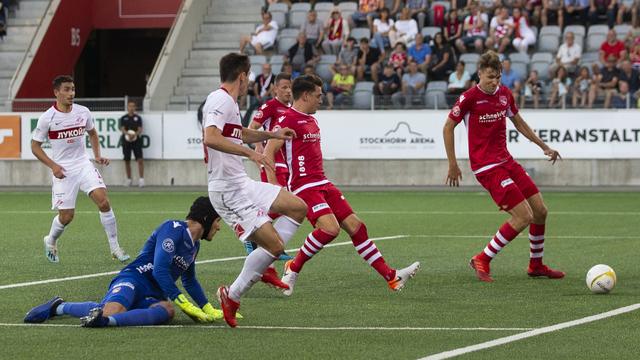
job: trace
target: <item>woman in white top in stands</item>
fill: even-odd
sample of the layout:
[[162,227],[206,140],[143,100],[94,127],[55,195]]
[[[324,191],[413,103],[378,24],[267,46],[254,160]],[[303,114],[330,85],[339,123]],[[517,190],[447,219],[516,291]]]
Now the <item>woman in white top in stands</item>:
[[518,51],[522,53],[526,53],[529,46],[535,44],[536,40],[535,35],[533,31],[529,25],[529,22],[525,12],[524,12],[519,8],[513,8],[514,30],[514,34],[513,45]]
[[410,46],[418,32],[418,26],[416,21],[410,17],[410,10],[405,7],[402,11],[401,15],[400,20],[396,21],[392,29],[389,33],[389,39],[393,49],[398,42],[403,42],[405,45]]
[[390,19],[390,13],[389,9],[385,7],[381,10],[380,14],[380,18],[374,20],[373,25],[373,39],[372,46],[379,49],[383,56],[385,55],[385,47],[390,45],[389,33],[393,28],[394,24],[394,20]]

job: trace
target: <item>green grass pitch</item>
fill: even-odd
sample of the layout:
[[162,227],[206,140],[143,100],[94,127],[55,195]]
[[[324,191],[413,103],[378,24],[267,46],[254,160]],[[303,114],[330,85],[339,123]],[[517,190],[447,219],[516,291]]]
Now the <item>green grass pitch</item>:
[[[122,266],[109,258],[107,242],[95,208],[84,195],[79,195],[76,218],[59,241],[61,264],[49,264],[43,255],[42,237],[47,233],[54,213],[50,210],[50,193],[0,193],[2,259],[0,263],[0,332],[2,340],[0,359],[144,358],[377,359],[414,359],[601,313],[640,302],[640,271],[638,267],[640,208],[640,193],[543,193],[549,209],[544,261],[568,273],[564,280],[529,279],[526,274],[529,253],[527,235],[521,234],[492,262],[494,284],[478,283],[467,264],[470,257],[482,248],[508,216],[498,211],[487,194],[470,192],[353,192],[345,194],[358,214],[366,222],[371,237],[395,237],[376,242],[390,266],[403,267],[417,260],[423,264],[420,272],[401,293],[392,293],[383,280],[359,257],[350,243],[326,248],[305,266],[292,297],[287,298],[259,283],[243,299],[241,311],[245,317],[238,329],[228,329],[222,322],[211,326],[194,325],[189,318],[179,312],[171,324],[181,327],[82,329],[74,318],[56,318],[42,327],[18,327],[28,309],[58,294],[69,301],[100,300],[111,279],[111,275],[9,288],[4,285],[116,271]],[[463,355],[470,359],[636,359],[640,357],[640,310]],[[184,192],[110,192],[110,198],[118,220],[120,243],[134,257],[154,228],[164,219],[182,219],[196,194]],[[219,284],[229,284],[239,274],[243,260],[225,260],[197,265],[198,277],[217,308],[214,292]],[[244,249],[225,225],[213,242],[203,244],[198,260],[221,259],[245,255]],[[617,272],[618,285],[610,295],[590,294],[584,283],[587,270],[598,262],[610,265]],[[311,228],[306,222],[287,248],[299,247]],[[347,243],[350,239],[343,234],[334,243]]]

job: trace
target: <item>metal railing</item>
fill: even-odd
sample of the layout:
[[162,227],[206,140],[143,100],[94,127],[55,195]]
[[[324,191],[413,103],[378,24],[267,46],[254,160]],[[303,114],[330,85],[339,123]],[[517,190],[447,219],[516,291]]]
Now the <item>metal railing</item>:
[[[138,111],[143,111],[143,97],[133,97],[126,96],[122,97],[96,98],[75,98],[73,102],[87,107],[92,111],[127,111],[127,105],[129,101],[134,101],[137,105]],[[15,112],[42,112],[50,108],[55,101],[55,98],[27,98],[25,99],[13,99],[11,102],[11,110]]]

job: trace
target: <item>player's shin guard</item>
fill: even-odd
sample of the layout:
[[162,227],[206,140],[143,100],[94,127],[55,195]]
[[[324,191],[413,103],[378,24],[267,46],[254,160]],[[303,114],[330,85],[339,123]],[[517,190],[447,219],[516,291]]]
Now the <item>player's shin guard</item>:
[[274,228],[278,233],[283,241],[284,245],[286,246],[298,229],[302,225],[289,217],[283,215],[278,218],[273,224]]
[[162,306],[155,306],[145,309],[136,309],[121,313],[115,314],[109,317],[109,326],[134,326],[155,325],[164,324],[170,320],[170,313]]
[[319,228],[308,235],[303,245],[290,265],[290,270],[294,272],[299,273],[305,263],[309,260],[327,244],[329,243],[337,237],[337,235],[330,234]]
[[535,224],[531,223],[529,229],[530,251],[530,267],[534,267],[542,265],[542,261],[544,250],[544,242],[545,224]]
[[59,220],[59,216],[57,214],[53,219],[48,237],[48,244],[51,245],[55,245],[57,241],[57,240],[62,234],[65,228],[65,224],[64,226]]
[[369,240],[367,229],[364,223],[361,223],[358,229],[351,237],[354,246],[359,255],[387,281],[394,280],[396,273],[396,271],[388,266],[385,261],[384,258],[373,242]]
[[241,297],[252,287],[254,283],[260,280],[262,275],[271,263],[272,264],[277,258],[266,250],[259,246],[257,249],[247,256],[242,270],[237,278],[229,288],[229,297],[234,301],[239,302]]
[[486,246],[483,251],[478,256],[481,261],[489,262],[507,245],[518,235],[518,232],[506,221],[499,229],[492,239]]
[[100,306],[98,303],[92,302],[78,302],[80,303],[65,302],[57,307],[56,311],[56,315],[67,315],[79,318],[85,316],[89,315],[90,310]]
[[112,208],[107,212],[99,212],[100,216],[100,219],[107,236],[111,252],[116,251],[119,247],[117,235],[117,229],[116,218]]

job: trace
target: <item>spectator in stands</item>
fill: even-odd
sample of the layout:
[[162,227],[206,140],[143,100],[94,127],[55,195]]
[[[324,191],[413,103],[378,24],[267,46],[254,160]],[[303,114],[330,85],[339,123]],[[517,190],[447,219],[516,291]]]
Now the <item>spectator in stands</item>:
[[541,21],[542,26],[554,25],[558,25],[562,30],[564,22],[564,5],[563,0],[542,0]]
[[390,18],[394,19],[398,18],[402,8],[404,0],[385,0],[384,2],[385,6],[384,7],[388,8],[390,11]]
[[445,42],[442,33],[439,32],[434,35],[434,43],[432,48],[432,52],[429,69],[428,70],[430,80],[437,81],[445,81],[454,68],[455,59],[453,51],[447,42]]
[[384,70],[374,88],[374,95],[380,97],[380,103],[385,105],[389,104],[391,96],[400,90],[401,86],[400,78],[393,68],[392,64],[388,64],[384,66]]
[[348,22],[343,19],[339,8],[335,7],[332,11],[330,16],[327,20],[325,27],[325,31],[326,35],[325,39],[322,43],[322,47],[325,54],[338,54],[345,39],[347,39],[349,34],[349,29]]
[[589,0],[589,15],[591,24],[595,24],[599,23],[599,15],[605,15],[607,19],[607,24],[609,28],[613,28],[616,19],[617,11],[617,5],[616,7],[617,0]]
[[627,51],[623,42],[617,39],[616,30],[610,29],[607,34],[605,42],[601,45],[599,53],[599,59],[601,64],[606,64],[608,60],[612,57],[614,58],[616,65],[620,65],[621,61],[625,59],[627,55]]
[[443,30],[444,30],[444,37],[446,41],[451,47],[455,46],[456,41],[461,38],[462,34],[462,24],[459,20],[457,14],[457,10],[452,9],[448,14]]
[[629,59],[631,63],[633,68],[637,70],[640,70],[640,41],[637,41],[637,42],[631,45],[630,50]]
[[637,93],[640,89],[640,71],[633,68],[631,62],[628,60],[623,60],[620,66],[619,79],[621,81],[625,81],[627,84],[630,92],[633,94]]
[[564,0],[564,18],[565,16],[564,24],[567,25],[572,23],[576,23],[582,25],[586,25],[589,11],[590,0]]
[[631,96],[630,92],[629,85],[626,81],[618,81],[618,86],[617,91],[612,92],[612,100],[611,102],[612,108],[623,109],[627,108],[627,102],[631,100]]
[[414,61],[417,63],[418,67],[421,72],[426,73],[428,67],[431,62],[431,55],[432,51],[430,46],[424,43],[424,38],[422,34],[418,33],[415,38],[415,43],[409,48],[408,53],[409,61]]
[[394,107],[400,107],[403,98],[405,108],[410,108],[415,100],[421,100],[425,90],[426,82],[426,75],[418,71],[417,62],[413,61],[408,64],[408,72],[403,75],[402,80],[402,92],[394,94],[392,97]]
[[293,71],[302,71],[306,65],[310,65],[314,66],[319,60],[315,47],[310,43],[306,41],[306,35],[302,32],[298,34],[297,43],[290,48],[288,52],[288,59],[289,63],[293,66]]
[[409,9],[409,16],[418,22],[418,28],[421,29],[425,26],[425,21],[429,5],[427,0],[406,0],[405,4],[405,8]]
[[380,65],[383,58],[379,50],[371,47],[367,38],[360,38],[360,49],[358,50],[357,61],[357,81],[363,81],[366,74],[370,74],[373,81],[377,83],[380,69]]
[[407,49],[404,43],[399,42],[396,45],[393,52],[391,53],[388,64],[390,64],[399,77],[403,76],[404,69],[407,64],[408,58]]
[[551,80],[551,89],[550,94],[548,100],[548,108],[552,108],[556,107],[556,105],[560,106],[565,103],[565,97],[571,87],[571,79],[568,74],[567,69],[562,66],[559,66],[556,71],[555,77]]
[[280,72],[283,73],[287,73],[291,74],[291,76],[292,80],[300,76],[300,72],[299,71],[295,71],[294,72],[293,67],[290,63],[286,62],[282,64]]
[[495,16],[497,13],[497,8],[502,5],[502,1],[498,0],[478,0],[478,4],[481,10],[481,12]]
[[262,15],[262,24],[258,25],[254,33],[250,35],[246,35],[241,38],[240,45],[240,52],[244,53],[246,46],[250,44],[254,49],[256,54],[263,54],[264,49],[270,48],[274,45],[278,31],[278,26],[277,22],[273,20],[270,12],[264,12]]
[[330,110],[336,105],[341,105],[345,100],[351,96],[355,82],[353,74],[350,71],[348,65],[342,64],[339,67],[339,73],[335,74],[332,80],[330,90],[326,93],[328,105],[327,109]]
[[539,26],[541,20],[542,0],[526,0],[523,10],[522,8],[523,13],[527,14],[530,24],[537,26]]
[[507,87],[511,90],[516,104],[517,104],[522,86],[521,79],[521,75],[515,72],[511,67],[511,63],[509,59],[504,59],[502,63],[503,65],[501,80],[502,84]]
[[595,101],[596,97],[603,96],[605,97],[604,108],[609,108],[612,92],[616,89],[619,78],[619,71],[616,67],[616,59],[612,54],[607,60],[604,67],[601,68],[598,72],[594,71],[594,80],[591,85],[588,102],[588,106],[590,109]]
[[389,38],[391,43],[391,47],[395,47],[397,42],[402,42],[408,45],[412,44],[416,36],[419,32],[417,22],[410,17],[410,10],[406,7],[402,9],[400,19],[396,21],[393,28],[389,34]]
[[624,1],[617,2],[618,8],[616,19],[616,24],[620,25],[624,23],[625,19],[630,22],[633,26],[638,26],[638,16],[640,13],[640,1],[636,0]]
[[555,58],[555,64],[551,65],[549,69],[549,75],[551,78],[558,68],[560,66],[564,66],[569,73],[575,73],[582,56],[582,48],[579,44],[575,43],[575,36],[573,32],[569,31],[565,35],[565,41],[560,46]]
[[324,29],[323,25],[317,18],[317,14],[315,10],[309,10],[306,21],[301,27],[300,31],[305,34],[306,38],[306,42],[311,44],[315,48],[320,48],[323,40],[324,34]]
[[535,109],[539,108],[539,102],[542,91],[543,86],[544,86],[543,82],[539,79],[539,75],[537,70],[530,70],[529,76],[525,82],[524,87],[524,93],[521,97],[520,103],[520,107],[524,109],[525,102],[529,100],[533,100],[534,107]]
[[504,54],[511,41],[511,37],[514,31],[514,19],[509,14],[509,10],[504,6],[500,6],[497,11],[497,15],[491,18],[489,35],[485,42],[485,47],[492,49],[497,49],[498,54]]
[[462,18],[464,18],[468,15],[469,15],[471,9],[470,9],[472,1],[468,0],[451,0],[451,7],[450,5],[451,10],[456,10],[458,15]]
[[253,85],[253,92],[254,96],[250,97],[250,105],[243,118],[243,122],[249,123],[250,122],[253,111],[272,98],[272,93],[275,77],[272,72],[272,68],[270,64],[262,64],[262,73],[255,78],[255,82]]
[[456,67],[456,71],[451,73],[449,77],[448,83],[448,87],[447,92],[450,94],[460,94],[469,89],[470,85],[470,77],[469,73],[465,69],[465,61],[458,61]]
[[513,45],[515,49],[522,53],[527,53],[529,46],[536,44],[536,37],[531,27],[530,27],[528,18],[525,12],[518,8],[513,9],[514,28],[513,41]]
[[373,41],[371,45],[377,48],[385,57],[385,48],[390,45],[389,33],[393,28],[394,24],[394,20],[390,18],[389,8],[384,7],[380,12],[380,17],[374,20],[373,25]]
[[586,107],[589,91],[591,84],[591,78],[589,73],[589,69],[585,66],[582,66],[579,70],[576,78],[573,84],[572,89],[572,107],[577,109],[578,105],[582,108]]
[[355,46],[356,41],[353,37],[349,37],[344,45],[341,50],[337,58],[337,63],[332,66],[331,69],[333,73],[337,73],[340,65],[346,65],[349,69],[349,73],[355,74],[357,65],[359,48]]
[[7,5],[8,1],[6,0],[2,0],[0,3],[0,41],[4,41],[4,37],[6,36],[7,32],[6,30],[7,26],[7,21],[8,7]]
[[488,21],[488,17],[487,14],[481,13],[479,8],[476,3],[471,3],[470,8],[470,14],[465,19],[463,25],[463,30],[465,34],[462,38],[456,41],[456,46],[461,54],[467,52],[467,48],[473,46],[478,53],[482,53],[483,49],[483,45],[487,36],[487,33],[485,27]]
[[374,18],[378,17],[378,10],[384,7],[384,0],[359,0],[359,3],[357,11],[353,13],[350,19],[350,26],[353,28],[357,27],[358,24],[366,21],[368,27],[372,32],[372,27]]

